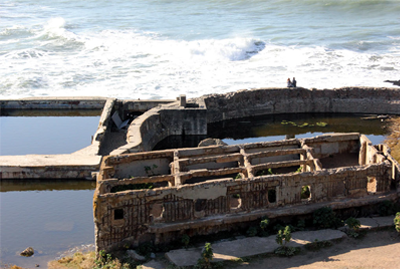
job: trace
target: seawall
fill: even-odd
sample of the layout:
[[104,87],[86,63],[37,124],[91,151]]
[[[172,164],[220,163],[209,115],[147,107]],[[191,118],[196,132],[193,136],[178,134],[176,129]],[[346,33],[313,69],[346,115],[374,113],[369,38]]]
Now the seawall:
[[207,95],[196,99],[205,103],[207,110],[207,122],[209,123],[238,118],[274,114],[297,113],[360,113],[383,114],[400,114],[400,90],[395,88],[352,87],[344,87],[335,89],[325,89],[321,90],[317,89],[293,88],[268,88],[248,90],[241,90],[224,94],[217,94]]

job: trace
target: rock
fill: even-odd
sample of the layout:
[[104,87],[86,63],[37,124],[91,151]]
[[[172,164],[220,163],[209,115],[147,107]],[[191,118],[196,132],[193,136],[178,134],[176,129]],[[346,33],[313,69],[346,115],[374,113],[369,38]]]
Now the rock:
[[400,86],[400,80],[396,81],[390,80],[385,80],[384,82],[392,83],[393,85]]
[[27,248],[19,254],[22,256],[24,256],[29,257],[33,255],[34,255],[34,249],[31,247],[29,247]]
[[203,147],[215,145],[219,146],[223,146],[228,145],[228,144],[224,142],[220,139],[216,138],[207,138],[203,140],[198,144],[198,147]]
[[127,250],[127,255],[131,258],[137,261],[145,261],[146,259],[146,258],[140,255],[134,250]]
[[155,259],[156,257],[155,253],[151,253],[150,256],[151,259]]

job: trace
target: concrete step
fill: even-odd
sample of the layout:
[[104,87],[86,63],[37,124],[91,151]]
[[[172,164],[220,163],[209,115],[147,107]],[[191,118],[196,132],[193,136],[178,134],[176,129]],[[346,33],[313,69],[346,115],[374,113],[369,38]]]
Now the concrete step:
[[[232,260],[261,254],[273,253],[279,246],[275,240],[277,235],[273,235],[266,237],[251,237],[229,241],[220,242],[212,244],[213,251],[214,255],[213,262]],[[329,241],[342,238],[347,236],[345,233],[339,230],[325,229],[326,230],[308,231],[303,231],[293,232],[291,242],[287,245],[297,247],[303,247],[304,245],[317,241]],[[201,256],[201,252],[202,248],[192,248],[188,249],[182,249],[169,251],[165,255],[169,261],[178,266],[193,266]],[[361,222],[361,228],[370,229],[381,227],[389,227],[393,225],[393,216],[388,217],[364,218],[357,219]]]

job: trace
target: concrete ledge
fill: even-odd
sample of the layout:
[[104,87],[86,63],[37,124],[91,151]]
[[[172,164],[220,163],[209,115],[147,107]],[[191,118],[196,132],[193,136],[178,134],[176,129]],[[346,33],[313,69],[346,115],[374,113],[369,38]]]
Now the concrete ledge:
[[[214,254],[213,262],[226,261],[263,254],[272,253],[279,247],[275,240],[277,235],[272,235],[268,237],[252,237],[230,241],[216,243],[212,245]],[[334,230],[326,229],[327,230],[307,231],[296,232],[292,233],[292,240],[288,246],[301,247],[316,240],[321,241],[329,241],[346,237],[346,234],[338,230]],[[165,254],[168,260],[178,266],[192,266],[196,264],[198,259],[201,257],[201,248],[192,248],[187,250],[183,249],[171,251]]]
[[0,179],[14,179],[37,178],[70,178],[75,179],[80,178],[91,179],[91,173],[98,171],[102,156],[70,155],[25,155],[23,156],[0,156]]
[[92,110],[97,109],[99,110],[103,108],[104,104],[108,98],[104,97],[33,97],[29,98],[15,99],[4,100],[0,100],[0,108],[2,109],[34,110],[50,110],[73,109],[87,109]]
[[380,228],[385,227],[389,227],[394,225],[393,221],[394,217],[395,216],[386,216],[384,217],[365,218],[361,218],[357,219],[360,221],[361,227],[359,227],[363,229],[367,229],[371,230]]

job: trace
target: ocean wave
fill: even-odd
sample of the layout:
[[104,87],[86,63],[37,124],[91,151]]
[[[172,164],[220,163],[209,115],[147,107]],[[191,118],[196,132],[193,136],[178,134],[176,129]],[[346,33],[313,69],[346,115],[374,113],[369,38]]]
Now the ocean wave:
[[40,45],[48,49],[63,50],[75,50],[81,48],[81,46],[84,46],[84,41],[80,39],[79,35],[77,35],[71,31],[67,30],[65,18],[60,17],[49,19],[46,23],[41,29],[35,31],[35,38],[40,41]]
[[45,57],[47,54],[47,52],[37,49],[24,49],[22,50],[16,50],[8,53],[4,55],[4,58],[7,59],[28,59]]
[[[137,30],[107,30],[96,32],[74,34],[66,30],[65,21],[61,20],[55,22],[47,31],[55,34],[54,40],[60,41],[66,36],[81,43],[72,53],[54,50],[54,43],[52,51],[48,45],[33,49],[23,49],[0,56],[0,61],[8,61],[13,68],[0,67],[0,84],[7,85],[7,89],[3,88],[2,95],[11,96],[16,93],[29,96],[47,95],[110,96],[121,98],[140,98],[145,99],[170,98],[184,93],[192,97],[215,92],[221,93],[246,88],[273,87],[284,87],[287,77],[296,77],[299,86],[322,88],[344,86],[388,86],[382,82],[387,79],[393,79],[400,70],[400,55],[394,55],[390,52],[375,53],[371,50],[354,50],[341,47],[293,45],[289,46],[255,38],[202,39],[189,41],[169,39],[164,36],[151,32],[141,32]],[[44,29],[36,33],[44,33]]]

